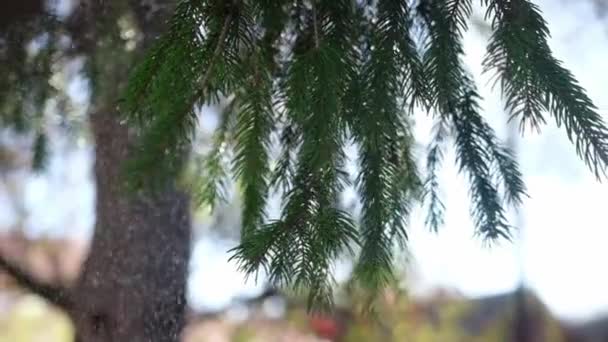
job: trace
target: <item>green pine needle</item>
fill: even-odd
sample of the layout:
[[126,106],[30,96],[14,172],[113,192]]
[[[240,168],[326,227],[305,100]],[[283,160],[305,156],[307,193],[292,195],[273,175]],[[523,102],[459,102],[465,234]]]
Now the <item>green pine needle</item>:
[[521,117],[522,129],[526,123],[537,129],[546,122],[542,114],[546,111],[552,114],[558,126],[564,125],[569,139],[575,144],[577,154],[582,158],[598,179],[606,175],[606,166],[608,162],[608,131],[602,118],[591,100],[569,71],[563,67],[561,62],[553,56],[548,44],[549,31],[538,7],[530,2],[523,0],[513,0],[509,2],[499,1],[488,1],[488,15],[494,15],[492,25],[494,32],[488,47],[488,53],[484,62],[486,70],[495,70],[500,81],[506,100],[507,109],[516,117]]
[[[332,307],[333,262],[344,254],[355,254],[355,285],[377,292],[394,281],[395,248],[407,248],[408,219],[415,204],[423,200],[428,206],[427,224],[436,232],[442,224],[445,209],[441,200],[439,170],[449,141],[455,146],[458,168],[469,180],[471,211],[477,234],[488,240],[509,239],[513,231],[506,217],[507,205],[521,205],[527,192],[514,154],[500,141],[483,116],[476,87],[462,62],[464,37],[472,9],[472,0],[420,0],[415,7],[407,1],[296,0],[260,1],[185,0],[179,3],[167,33],[134,72],[125,95],[125,117],[140,129],[139,152],[131,170],[142,183],[170,181],[182,168],[198,122],[195,106],[234,96],[234,105],[216,133],[211,151],[201,158],[200,201],[212,206],[225,197],[229,174],[237,178],[243,197],[243,231],[241,244],[233,250],[233,258],[248,276],[263,270],[274,284],[305,292],[313,309]],[[545,122],[544,114],[549,111],[559,125],[564,125],[579,154],[599,178],[608,165],[608,132],[595,107],[569,71],[554,58],[547,44],[548,30],[538,8],[527,0],[485,0],[494,31],[484,63],[485,69],[495,71],[511,118],[538,128]],[[436,125],[426,159],[426,175],[421,178],[414,152],[411,113],[417,106],[432,112]],[[363,208],[357,220],[340,208],[339,197],[348,182],[345,149],[352,144],[357,148],[359,169],[355,185]],[[267,216],[267,198],[276,190],[282,198],[282,210],[275,220]],[[231,173],[226,169],[226,151],[233,152]],[[422,40],[414,39],[415,31],[422,31]]]

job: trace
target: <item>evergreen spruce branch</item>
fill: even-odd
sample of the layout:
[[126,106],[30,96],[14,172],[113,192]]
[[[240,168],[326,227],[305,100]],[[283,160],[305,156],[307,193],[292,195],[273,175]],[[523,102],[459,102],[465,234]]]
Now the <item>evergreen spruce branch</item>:
[[[343,61],[331,38],[335,26],[327,24],[327,8],[317,8],[316,19],[309,16],[308,23],[299,34],[285,80],[281,83],[285,97],[285,115],[287,127],[294,128],[287,136],[299,142],[296,170],[290,182],[293,186],[284,194],[284,204],[280,221],[268,223],[258,232],[244,238],[235,255],[244,270],[255,270],[254,265],[265,265],[271,282],[307,292],[310,308],[319,309],[332,307],[332,287],[331,264],[341,253],[345,252],[357,237],[356,229],[349,215],[336,208],[337,199],[344,183],[341,169],[345,158],[342,150],[345,136],[344,125],[340,116],[342,92],[345,74]],[[267,244],[261,247],[255,238],[269,231],[274,231],[277,237],[273,239],[261,239]],[[315,36],[315,19],[317,21],[317,39]]]
[[160,96],[154,93],[154,86],[158,77],[168,65],[174,61],[176,56],[171,54],[172,48],[181,44],[189,45],[197,41],[200,36],[198,31],[203,22],[204,14],[201,7],[194,2],[189,0],[180,1],[170,22],[168,33],[159,39],[150,50],[142,61],[136,65],[130,76],[122,101],[125,116],[139,126],[145,125],[149,108],[147,101],[150,97]]
[[228,101],[226,105],[220,113],[220,122],[212,138],[211,149],[201,156],[194,156],[195,168],[192,177],[194,181],[187,188],[193,195],[193,201],[197,206],[208,205],[212,211],[217,204],[227,202],[229,176],[226,161],[227,150],[229,149],[229,144],[232,138],[232,131],[234,131],[236,107],[239,102],[237,98],[233,96]]
[[[197,122],[197,116],[194,110],[196,103],[204,100],[203,95],[225,90],[230,78],[234,76],[235,46],[231,45],[232,51],[225,50],[223,45],[229,41],[227,33],[239,34],[241,25],[230,25],[235,19],[235,9],[226,8],[209,7],[203,14],[221,10],[225,17],[209,17],[201,20],[198,15],[192,16],[179,16],[172,18],[175,23],[169,33],[170,45],[164,47],[165,58],[152,80],[146,97],[146,106],[137,110],[149,116],[140,128],[142,135],[136,147],[138,155],[126,165],[128,174],[146,174],[147,177],[139,177],[136,181],[130,180],[130,186],[135,189],[141,189],[146,182],[155,187],[161,186],[168,180],[174,179],[181,171],[186,153],[193,137]],[[200,21],[205,21],[208,32],[205,37],[201,37]],[[218,58],[224,51],[226,58],[218,66]],[[132,82],[138,83],[137,76]]]
[[418,9],[426,27],[425,48],[423,59],[424,74],[430,79],[427,87],[430,107],[439,114],[436,128],[427,157],[427,173],[425,185],[425,200],[428,204],[426,223],[432,231],[437,231],[444,221],[444,206],[439,195],[439,183],[437,173],[443,158],[443,146],[448,132],[449,118],[455,111],[455,106],[459,101],[465,75],[465,71],[461,63],[461,57],[463,53],[462,36],[467,27],[467,20],[470,13],[470,1],[426,1],[421,3]]
[[504,195],[507,203],[516,206],[521,205],[524,197],[528,196],[521,171],[515,157],[510,149],[498,140],[492,128],[480,115],[470,120],[479,128],[480,135],[485,144],[485,148],[491,156],[492,166],[497,176],[498,180],[502,183],[504,190]]
[[293,273],[290,254],[281,254],[283,244],[294,244],[293,240],[288,239],[288,234],[289,230],[285,228],[280,220],[275,220],[264,225],[259,229],[253,231],[241,240],[240,244],[228,252],[232,254],[228,261],[236,262],[240,271],[244,272],[247,277],[253,274],[257,274],[260,270],[264,270],[268,277],[269,282],[283,286],[288,285],[288,279]]
[[279,140],[282,150],[272,171],[269,181],[269,187],[279,189],[285,193],[292,187],[291,181],[294,176],[294,158],[300,143],[299,136],[300,136],[294,124],[287,124],[281,131]]
[[[317,48],[313,48],[304,59],[294,62],[309,66],[313,76],[309,91],[309,106],[301,108],[292,108],[293,112],[306,111],[301,113],[294,113],[296,119],[301,118],[305,120],[299,121],[302,131],[302,142],[298,158],[298,170],[291,193],[286,198],[286,209],[285,223],[291,226],[299,222],[305,223],[297,232],[301,241],[300,254],[295,263],[294,287],[307,289],[309,308],[326,309],[332,306],[332,289],[331,264],[342,253],[348,250],[351,243],[356,240],[356,229],[349,216],[336,208],[338,195],[342,191],[345,177],[340,171],[343,166],[345,157],[342,150],[345,135],[339,114],[340,110],[341,87],[344,68],[335,47],[323,40]],[[290,98],[297,93],[298,88],[293,88],[286,91]],[[304,210],[299,208],[302,202],[308,202]],[[328,36],[328,31],[321,32],[323,38]],[[309,198],[298,198],[301,194]],[[302,219],[302,211],[306,213]],[[308,190],[300,192],[303,188]]]
[[264,31],[262,40],[260,43],[264,60],[268,66],[273,79],[279,78],[281,71],[281,48],[285,45],[284,36],[288,30],[290,24],[290,20],[289,10],[293,8],[294,4],[290,1],[284,0],[260,0],[253,3],[258,6],[257,11],[260,24]]
[[238,110],[235,138],[234,172],[243,185],[243,215],[242,219],[243,235],[262,225],[265,216],[266,199],[268,190],[269,164],[269,157],[268,152],[271,134],[274,127],[274,122],[272,100],[272,84],[269,71],[261,64],[262,60],[258,59],[252,62],[247,68],[253,70],[253,74],[245,80],[246,84],[241,95],[242,102]]
[[[495,30],[488,45],[487,54],[483,62],[485,73],[495,69],[495,79],[500,82],[502,92],[506,102],[505,107],[510,112],[511,120],[520,116],[520,128],[523,132],[528,122],[532,128],[540,132],[540,126],[546,123],[543,113],[545,109],[543,102],[543,93],[542,86],[534,75],[532,60],[527,57],[530,51],[518,47],[516,51],[507,51],[508,45],[512,45],[536,43],[536,38],[530,33],[523,35],[519,34],[520,29],[508,24],[504,17],[503,9],[498,3],[491,3],[486,16],[490,16],[493,11],[497,14],[493,20],[492,25]],[[548,28],[542,23],[544,27],[539,27],[548,36]]]
[[392,224],[391,239],[397,237],[397,241],[402,249],[406,248],[407,233],[406,228],[414,202],[420,201],[423,194],[423,184],[418,172],[417,162],[413,153],[415,142],[411,128],[409,124],[403,124],[397,131],[397,139],[392,142],[393,146],[390,150],[389,160],[395,165],[396,169],[394,180],[394,190],[392,188],[391,207],[398,209],[392,212]]
[[577,154],[582,158],[598,180],[605,175],[608,162],[608,129],[593,103],[571,73],[553,56],[548,44],[549,31],[538,7],[527,0],[515,0],[510,2],[496,1],[486,1],[489,7],[488,16],[493,15],[492,25],[494,32],[488,47],[488,53],[484,62],[486,70],[495,69],[500,79],[505,96],[507,109],[511,111],[513,116],[521,116],[522,124],[528,121],[536,128],[545,121],[542,115],[544,111],[550,112],[559,127],[563,124],[569,138],[575,145]]
[[[525,192],[521,174],[516,163],[507,149],[500,145],[491,129],[479,114],[478,97],[473,84],[462,65],[461,57],[463,53],[462,36],[467,27],[467,21],[471,11],[470,1],[449,1],[444,3],[440,1],[429,4],[426,12],[428,35],[424,60],[426,72],[431,75],[430,90],[434,108],[443,116],[451,117],[456,134],[457,156],[461,171],[467,171],[471,184],[471,199],[473,203],[472,210],[478,232],[487,238],[508,237],[509,227],[506,222],[497,187],[493,183],[493,175],[502,181],[508,203],[519,204]],[[429,158],[430,164],[429,187],[430,209],[427,221],[433,230],[439,222],[440,217],[434,213],[442,213],[442,208],[436,196],[433,171],[439,155],[439,145],[431,146]]]
[[346,0],[331,1],[319,2],[318,6],[325,15],[319,18],[319,23],[323,32],[323,39],[325,43],[331,45],[339,54],[342,64],[346,68],[351,68],[357,64],[357,58],[356,51],[359,46],[360,34],[360,30],[357,13],[351,1]]
[[471,14],[472,10],[472,0],[443,0],[441,1],[436,1],[437,5],[444,7],[447,12],[447,15],[450,20],[453,29],[458,35],[462,37],[463,33],[467,31],[468,27],[468,20]]
[[[238,96],[242,99],[239,109],[235,138],[235,157],[233,161],[235,174],[240,180],[243,185],[243,195],[244,199],[242,224],[243,228],[243,235],[257,228],[264,222],[266,201],[270,184],[269,148],[271,135],[275,128],[276,115],[274,110],[275,102],[274,96],[276,92],[272,78],[276,68],[274,56],[276,50],[274,45],[284,30],[285,23],[282,6],[280,2],[273,5],[266,3],[266,8],[253,4],[248,12],[252,13],[249,22],[253,26],[248,30],[253,36],[249,48],[241,62],[241,82],[243,86]],[[266,23],[271,27],[258,28],[259,22]]]
[[335,280],[332,274],[332,263],[340,257],[345,252],[353,253],[349,246],[353,241],[357,241],[356,228],[348,213],[342,211],[329,204],[320,204],[319,210],[314,220],[315,228],[312,233],[310,247],[306,257],[310,263],[306,268],[309,273],[307,276],[308,280],[303,283],[308,294],[308,309],[321,310],[330,310],[333,306],[333,289],[335,286]]
[[398,245],[404,249],[407,241],[407,223],[411,210],[412,203],[419,199],[420,183],[411,151],[412,146],[401,141],[399,136],[383,137],[379,133],[375,138],[367,139],[361,146],[361,171],[356,181],[363,204],[362,212],[360,237],[361,243],[361,252],[355,270],[355,277],[363,287],[376,291],[389,284],[393,281],[393,246]]
[[362,73],[365,60],[367,56],[368,48],[365,46],[367,42],[365,32],[367,26],[371,24],[364,16],[364,6],[356,7],[353,11],[351,4],[347,4],[348,9],[338,5],[334,10],[339,17],[341,12],[346,18],[338,21],[338,26],[332,38],[333,43],[341,53],[343,63],[346,67],[344,81],[344,95],[341,100],[342,104],[342,113],[343,121],[349,126],[347,130],[352,131],[352,127],[356,126],[356,121],[360,118],[360,113],[363,109],[363,96],[362,92],[364,87]]
[[[238,261],[241,269],[249,274],[254,273],[262,268],[267,271],[270,282],[280,286],[292,287],[296,290],[308,292],[309,309],[329,309],[333,304],[332,288],[331,263],[345,251],[349,251],[350,244],[357,239],[356,228],[348,214],[335,208],[328,199],[334,195],[332,187],[321,184],[314,180],[315,176],[301,163],[302,168],[297,172],[294,187],[290,189],[281,220],[270,223],[246,236],[238,247],[233,250],[234,254],[233,258]],[[325,175],[324,179],[329,179],[331,175]]]
[[470,105],[466,117],[472,127],[475,127],[480,141],[484,144],[483,148],[487,153],[491,172],[503,186],[505,198],[508,204],[516,206],[521,204],[524,197],[527,197],[527,192],[519,166],[511,150],[500,141],[496,135],[493,128],[487,123],[479,113],[479,108],[476,101],[479,97],[473,87],[473,82],[469,81],[470,87],[465,96],[471,99]]
[[404,246],[407,240],[407,235],[405,223],[409,215],[409,205],[413,197],[413,190],[419,182],[410,176],[416,172],[409,157],[410,146],[404,139],[409,133],[398,99],[403,96],[403,79],[406,75],[403,52],[398,49],[403,43],[401,34],[409,34],[409,27],[403,25],[408,22],[407,6],[384,1],[378,4],[377,20],[371,27],[368,56],[364,58],[361,81],[362,88],[360,92],[362,106],[352,124],[353,137],[360,150],[360,171],[356,181],[362,204],[361,229],[361,252],[355,268],[355,277],[363,287],[374,290],[379,290],[390,283],[394,277],[393,268],[393,248],[395,244]]
[[[307,284],[314,282],[308,268],[313,266],[311,264],[319,260],[312,260],[309,252],[312,246],[311,234],[314,229],[313,220],[317,209],[314,190],[311,186],[311,173],[302,166],[296,173],[296,177],[293,181],[295,185],[285,197],[285,204],[281,220],[282,228],[288,230],[288,234],[292,240],[289,253],[285,250],[283,246],[277,246],[279,250],[274,260],[272,260],[272,266],[281,266],[278,268],[271,268],[271,278],[282,280],[283,284],[298,289],[305,288]],[[283,261],[279,259],[281,257],[288,257],[290,261]],[[290,275],[284,274],[283,270],[290,270]],[[312,256],[318,258],[323,258],[323,255]],[[290,268],[285,268],[288,263]]]
[[124,115],[131,121],[138,126],[145,126],[149,106],[145,103],[150,93],[151,85],[163,62],[166,58],[166,53],[169,46],[167,42],[168,38],[163,38],[154,45],[146,58],[136,65],[130,76],[125,92],[124,98],[122,99]]
[[[192,107],[232,93],[238,97],[235,125],[229,129],[234,145],[233,173],[237,176],[244,195],[243,238],[233,257],[248,275],[264,269],[273,284],[307,292],[309,308],[329,308],[332,304],[332,262],[355,245],[361,247],[354,271],[356,281],[376,293],[393,280],[394,245],[406,248],[408,219],[413,203],[421,198],[421,188],[429,205],[427,223],[436,231],[443,220],[444,207],[439,196],[438,172],[443,159],[443,145],[451,128],[455,137],[457,165],[470,181],[471,213],[478,233],[488,240],[511,237],[503,203],[519,205],[526,193],[520,170],[513,156],[481,116],[477,91],[462,62],[463,48],[462,40],[471,12],[471,0],[420,0],[417,14],[411,14],[409,1],[378,0],[373,2],[284,0],[189,2],[179,5],[169,33],[141,66],[128,93],[130,107],[143,130],[139,169],[166,174],[179,169],[182,156],[197,121]],[[563,124],[578,153],[599,178],[608,161],[608,131],[592,103],[571,74],[552,56],[547,44],[548,30],[537,8],[527,0],[485,0],[494,30],[483,67],[495,70],[512,117],[520,117],[522,126],[530,122],[535,128],[544,122],[543,111],[550,111],[559,126]],[[418,174],[413,151],[412,128],[403,109],[406,104],[420,104],[438,113],[437,124],[427,158],[427,177],[423,185]],[[338,198],[348,180],[344,171],[344,142],[352,141],[359,151],[360,171],[355,183],[363,206],[358,232],[349,214],[339,209]],[[228,139],[219,136],[203,166],[210,182],[204,184],[205,201],[215,203],[225,185],[226,172],[222,157]],[[281,216],[268,223],[264,212],[268,190],[279,186],[283,188]],[[422,60],[412,37],[413,23],[421,15],[425,33]],[[274,167],[269,167],[270,136],[279,129],[282,148]]]
[[[361,234],[362,248],[355,275],[367,288],[378,289],[388,283],[392,275],[392,242],[390,238],[390,210],[395,209],[390,207],[389,198],[393,198],[387,183],[395,173],[395,167],[387,162],[387,152],[381,150],[382,146],[387,146],[388,141],[383,137],[382,127],[376,127],[370,126],[364,141],[359,137],[354,138],[360,143],[360,173],[356,180],[357,187],[362,200]],[[367,120],[361,121],[370,124]],[[399,239],[405,236],[398,236]]]
[[198,91],[194,92],[189,102],[190,106],[193,107],[205,94],[208,90],[207,88],[211,80],[216,62],[222,53],[233,17],[232,12],[224,17],[223,23],[214,47],[213,51],[209,57],[206,68],[206,70],[201,78],[196,82],[198,85]]
[[434,128],[434,132],[426,159],[427,176],[425,182],[425,193],[424,202],[428,203],[427,215],[424,223],[434,232],[438,232],[440,226],[444,225],[444,215],[445,207],[440,196],[440,186],[439,182],[438,171],[443,161],[443,152],[445,147],[445,143],[448,133],[448,121],[444,117],[440,117],[437,122]]
[[[127,176],[146,174],[146,178],[138,176],[136,181],[129,179],[132,189],[141,189],[145,183],[155,186],[161,186],[164,182],[175,178],[180,171],[187,146],[193,136],[197,121],[193,108],[189,106],[188,101],[193,79],[196,77],[191,67],[186,64],[179,65],[171,63],[172,65],[164,67],[162,72],[157,76],[153,88],[155,95],[148,99],[149,110],[145,110],[150,114],[154,109],[154,116],[148,118],[144,126],[140,127],[142,132],[136,147],[136,153],[127,165]],[[174,47],[171,52],[172,57],[176,59],[188,59],[197,47],[193,44],[182,44]],[[175,92],[172,96],[168,97],[168,88]]]
[[225,150],[225,144],[216,144],[210,152],[199,159],[197,164],[195,179],[196,180],[188,190],[193,192],[193,201],[197,206],[205,205],[209,206],[210,210],[214,210],[218,203],[226,203],[228,194],[228,181],[229,177],[224,160]]
[[[197,49],[195,42],[192,37],[181,31],[180,35],[173,38],[190,37],[178,42],[170,51],[163,51],[166,56],[166,61],[161,64],[150,85],[145,85],[150,89],[146,97],[146,105],[142,108],[137,108],[135,112],[126,114],[128,118],[140,124],[143,132],[136,148],[139,152],[135,158],[128,163],[126,170],[132,174],[136,174],[144,172],[148,174],[145,180],[140,177],[137,183],[131,183],[130,186],[136,189],[141,188],[144,182],[155,183],[169,179],[176,175],[181,165],[180,159],[177,152],[182,147],[184,137],[189,140],[195,127],[192,109],[183,105],[188,88],[195,76],[190,67],[182,63],[177,65],[174,61],[188,60]],[[130,86],[140,81],[136,72],[136,76],[131,82]],[[168,88],[176,92],[174,96],[168,97]],[[128,107],[136,104],[127,102]],[[134,99],[141,94],[133,94]],[[153,110],[155,115],[150,117]],[[145,115],[146,120],[142,120]]]
[[461,64],[461,56],[463,55],[462,36],[465,30],[471,6],[469,0],[463,1],[437,1],[424,1],[425,6],[419,7],[427,27],[427,34],[423,59],[424,74],[429,78],[428,91],[430,106],[442,115],[447,115],[453,112],[456,103],[459,97],[459,92],[463,86],[463,80],[466,76],[464,69]]
[[452,115],[455,134],[455,141],[457,157],[460,172],[467,173],[471,186],[470,194],[472,203],[471,211],[478,233],[488,240],[494,240],[501,237],[510,240],[510,227],[507,222],[505,212],[500,202],[499,192],[493,181],[491,173],[491,164],[493,156],[486,146],[487,142],[484,136],[486,134],[483,130],[488,128],[482,124],[482,117],[478,114],[479,108],[477,101],[478,96],[474,89],[470,88],[464,90],[461,100],[457,106],[457,111]]
[[379,0],[377,6],[378,15],[376,27],[385,30],[381,39],[386,39],[390,40],[396,50],[394,62],[398,66],[402,88],[398,97],[407,99],[413,107],[416,103],[427,107],[429,99],[426,88],[426,81],[423,75],[423,67],[422,62],[411,34],[413,24],[413,20],[409,5],[406,1]]

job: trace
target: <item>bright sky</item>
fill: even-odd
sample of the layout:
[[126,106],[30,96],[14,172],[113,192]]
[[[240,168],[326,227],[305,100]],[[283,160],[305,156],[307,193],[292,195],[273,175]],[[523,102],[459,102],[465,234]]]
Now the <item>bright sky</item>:
[[[446,225],[439,235],[429,234],[419,228],[423,220],[417,218],[411,244],[422,279],[429,284],[449,284],[471,295],[487,294],[509,290],[518,284],[519,276],[517,253],[520,247],[524,258],[524,271],[527,285],[533,288],[555,313],[563,317],[580,319],[599,312],[608,313],[608,273],[603,272],[608,255],[605,244],[608,239],[606,215],[602,208],[608,196],[608,185],[597,183],[576,156],[563,131],[549,126],[539,135],[529,134],[519,141],[519,157],[531,198],[525,202],[523,209],[524,228],[523,235],[517,245],[505,243],[497,247],[483,248],[478,240],[471,237],[471,223],[469,216],[466,184],[453,168],[445,171],[444,177],[447,213]],[[553,36],[551,43],[554,52],[576,76],[600,109],[608,109],[608,98],[604,95],[608,81],[608,21],[601,21],[588,1],[546,0],[537,2],[544,12]],[[491,122],[498,132],[505,130],[498,91],[491,92],[488,86],[479,89],[487,102],[483,105]],[[465,43],[468,55],[466,60],[472,71],[479,74],[481,61],[485,50],[485,41],[480,35],[469,34]],[[486,85],[488,77],[480,77],[478,85]],[[445,159],[453,161],[453,155]]]
[[[442,285],[453,287],[473,297],[512,290],[519,282],[519,264],[516,255],[520,247],[525,261],[524,268],[527,285],[533,288],[555,313],[564,318],[582,319],[598,313],[608,313],[608,272],[603,272],[608,255],[608,228],[602,206],[608,195],[608,185],[597,183],[576,156],[563,131],[547,126],[542,136],[528,135],[520,141],[520,160],[531,198],[525,202],[523,216],[525,223],[522,240],[514,244],[505,243],[491,248],[484,247],[474,236],[469,215],[467,190],[465,178],[456,174],[453,154],[446,155],[442,178],[447,215],[445,228],[437,235],[429,233],[423,227],[423,210],[418,213],[412,222],[410,245],[419,279],[423,287]],[[54,159],[47,177],[30,179],[26,189],[26,204],[33,212],[28,221],[31,234],[47,232],[88,236],[92,228],[94,193],[90,177],[91,156],[88,147]],[[600,21],[589,2],[569,0],[539,0],[554,37],[551,43],[555,53],[576,76],[598,106],[608,114],[608,99],[604,94],[608,80],[608,20]],[[228,303],[232,296],[255,293],[256,285],[243,286],[243,278],[232,266],[226,264],[228,244],[203,239],[194,247],[190,288],[191,303],[198,307],[218,308]],[[498,132],[506,133],[498,91],[491,92],[486,85],[487,77],[480,77],[480,92],[487,100],[484,106],[488,118]],[[467,63],[473,72],[479,74],[486,43],[481,36],[471,33],[466,38]],[[0,226],[7,226],[15,219],[6,206],[0,206]],[[420,139],[424,141],[431,127],[417,120]],[[64,222],[74,223],[65,231]]]

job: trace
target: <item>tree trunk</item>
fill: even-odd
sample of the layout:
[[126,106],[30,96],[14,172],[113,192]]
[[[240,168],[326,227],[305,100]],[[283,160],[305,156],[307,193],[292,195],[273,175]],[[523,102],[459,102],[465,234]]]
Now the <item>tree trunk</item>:
[[[21,285],[67,311],[74,321],[78,342],[173,342],[178,340],[184,321],[186,283],[190,250],[190,211],[188,196],[177,189],[174,183],[153,195],[128,193],[123,187],[124,162],[133,157],[132,149],[136,134],[120,123],[117,104],[131,66],[136,58],[162,30],[165,16],[171,11],[172,0],[81,0],[65,26],[71,37],[72,45],[69,53],[83,54],[91,68],[92,94],[90,120],[96,148],[95,176],[97,185],[96,224],[90,251],[79,280],[72,289],[42,283],[0,254],[0,269],[10,274]],[[138,30],[143,38],[137,45],[125,32]]]
[[100,112],[93,115],[92,126],[96,141],[97,219],[90,255],[84,267],[84,272],[75,292],[75,309],[73,315],[80,342],[165,341],[177,341],[183,322],[188,261],[190,246],[189,202],[185,195],[173,189],[169,189],[156,198],[141,196],[134,198],[127,197],[117,181],[120,177],[120,168],[127,155],[129,141],[126,129],[117,122],[115,112]]
[[[88,23],[97,27],[92,30],[95,43],[90,55],[96,72],[95,93],[91,109],[91,126],[96,146],[95,176],[97,185],[96,226],[89,256],[85,264],[83,273],[74,291],[74,308],[71,313],[75,323],[79,342],[164,342],[177,341],[183,325],[185,305],[185,296],[190,244],[190,217],[188,197],[171,185],[157,196],[127,194],[122,186],[124,162],[130,157],[134,136],[119,120],[116,105],[134,55],[145,48],[161,27],[162,7],[142,8],[139,3],[153,3],[141,1],[106,0],[100,3]],[[126,12],[132,14],[144,37],[144,42],[134,51],[127,51],[116,25],[119,15]]]

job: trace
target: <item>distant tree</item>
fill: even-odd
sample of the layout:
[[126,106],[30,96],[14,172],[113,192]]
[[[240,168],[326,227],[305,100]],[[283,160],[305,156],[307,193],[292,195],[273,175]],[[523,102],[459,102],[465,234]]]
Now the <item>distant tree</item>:
[[[265,270],[273,284],[307,290],[310,304],[332,306],[331,264],[341,253],[359,251],[353,275],[361,286],[376,291],[393,279],[394,245],[406,246],[407,221],[413,205],[423,198],[429,209],[427,224],[437,231],[444,218],[437,174],[449,139],[454,143],[459,170],[469,179],[472,215],[478,235],[488,241],[510,237],[513,229],[507,221],[504,204],[518,206],[526,195],[522,176],[510,150],[502,144],[481,114],[477,88],[462,62],[462,38],[467,29],[473,4],[472,0],[436,0],[320,1],[316,0],[202,1],[192,0],[179,3],[167,34],[159,40],[133,74],[125,95],[126,118],[142,130],[141,154],[130,163],[137,180],[152,182],[175,178],[181,167],[179,150],[191,140],[197,123],[196,104],[212,102],[224,96],[233,98],[232,110],[223,115],[214,148],[207,157],[202,198],[211,206],[220,198],[231,171],[243,188],[242,241],[233,254],[247,274]],[[577,152],[599,180],[605,175],[608,158],[608,130],[589,97],[549,48],[549,31],[538,7],[528,0],[482,0],[492,32],[483,64],[486,72],[494,74],[512,119],[537,130],[546,123],[548,114],[565,129]],[[419,164],[413,156],[412,111],[418,107],[430,112],[436,126],[426,160],[426,176],[420,177]],[[338,205],[338,195],[351,180],[345,169],[345,146],[352,144],[357,148],[359,169],[354,180],[363,207],[359,223]],[[269,219],[266,210],[270,191],[282,189],[282,211],[279,219]],[[226,169],[219,160],[223,150],[233,151],[232,169]],[[276,159],[269,150],[276,139],[283,150]]]
[[[95,145],[96,160],[94,168],[97,187],[96,224],[89,254],[79,278],[72,284],[47,284],[20,267],[19,263],[0,255],[0,268],[12,276],[21,285],[66,311],[74,322],[78,342],[143,341],[178,341],[184,321],[186,285],[190,245],[190,207],[188,195],[177,188],[175,181],[167,182],[154,193],[137,194],[126,191],[123,174],[126,161],[135,156],[133,146],[137,133],[122,123],[117,110],[120,95],[133,62],[155,37],[164,30],[164,20],[173,8],[171,1],[147,1],[99,0],[81,1],[67,17],[58,16],[46,1],[23,0],[23,4],[36,2],[42,6],[16,5],[13,12],[2,12],[3,25],[0,29],[0,118],[3,126],[34,136],[34,169],[43,169],[48,152],[47,135],[50,114],[70,128],[69,109],[60,106],[48,114],[49,104],[68,101],[66,91],[51,82],[64,65],[80,60],[86,61],[82,74],[89,83],[90,99],[88,116]],[[14,13],[10,18],[4,18],[5,13]]]

